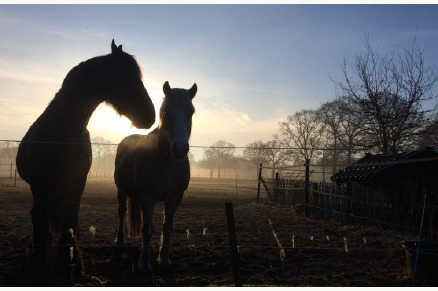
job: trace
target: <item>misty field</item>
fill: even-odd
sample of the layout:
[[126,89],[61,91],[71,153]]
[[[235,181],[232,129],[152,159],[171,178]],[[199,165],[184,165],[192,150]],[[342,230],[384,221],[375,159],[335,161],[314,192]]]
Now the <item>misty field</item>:
[[[256,204],[257,181],[202,179],[193,179],[175,216],[171,253],[176,286],[234,286],[224,203],[233,201],[240,258],[240,270],[244,286],[410,286],[412,282],[407,272],[405,255],[401,242],[414,239],[406,234],[383,229],[376,225],[345,225],[340,222],[305,218],[292,207],[274,205],[265,200]],[[83,195],[80,212],[81,247],[86,271],[93,279],[73,283],[79,286],[136,286],[131,270],[133,263],[140,254],[141,239],[127,239],[125,247],[121,250],[116,250],[115,241],[118,223],[116,189],[113,181],[90,179]],[[20,180],[15,188],[13,180],[4,178],[0,182],[0,286],[11,286],[54,285],[60,283],[46,282],[29,282],[24,269],[31,225],[28,213],[31,207],[31,194],[28,186]],[[155,207],[154,224],[154,234],[151,245],[153,256],[158,254],[163,205],[159,204]],[[166,285],[158,269],[155,274],[157,287]],[[90,232],[90,227],[95,228],[95,233]]]

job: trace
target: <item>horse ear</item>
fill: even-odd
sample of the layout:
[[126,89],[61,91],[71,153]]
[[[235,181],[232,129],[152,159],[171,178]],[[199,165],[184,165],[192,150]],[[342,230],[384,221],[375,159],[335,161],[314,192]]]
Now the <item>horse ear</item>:
[[117,51],[117,46],[116,46],[113,38],[111,45],[111,52],[114,53]]
[[114,53],[122,52],[122,45],[120,45],[117,47],[114,41],[114,40],[113,38],[111,45],[111,51],[114,55]]
[[194,98],[197,92],[197,85],[195,82],[194,84],[190,90],[189,91],[192,99],[193,98]]
[[163,91],[166,96],[167,96],[171,89],[171,88],[168,81],[166,81],[163,86]]

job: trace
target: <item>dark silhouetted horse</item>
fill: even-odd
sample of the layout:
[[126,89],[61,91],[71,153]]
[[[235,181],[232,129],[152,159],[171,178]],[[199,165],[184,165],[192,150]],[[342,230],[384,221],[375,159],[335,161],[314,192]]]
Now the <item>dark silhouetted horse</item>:
[[140,233],[141,222],[143,219],[143,225],[141,230],[143,238],[143,247],[139,263],[139,270],[144,272],[148,280],[153,280],[152,269],[150,259],[150,242],[153,230],[153,214],[154,204],[163,200],[165,208],[159,256],[160,267],[165,271],[171,272],[171,264],[169,258],[169,248],[174,214],[182,199],[183,195],[189,184],[190,178],[190,169],[188,157],[189,145],[188,141],[191,133],[192,117],[194,110],[192,101],[197,91],[196,83],[190,90],[180,89],[171,89],[167,81],[163,87],[165,96],[160,109],[160,119],[158,127],[146,136],[140,135],[132,135],[125,138],[118,146],[115,165],[115,181],[118,188],[119,216],[118,245],[123,245],[125,236],[124,231],[124,221],[127,208],[127,201],[129,196],[128,231],[134,230],[133,235],[137,237]]
[[[85,186],[92,159],[91,145],[87,124],[93,112],[102,101],[112,105],[118,113],[127,116],[137,128],[150,128],[155,121],[155,108],[143,84],[141,71],[134,57],[123,51],[121,45],[117,47],[113,39],[110,54],[93,58],[79,64],[68,73],[59,91],[44,111],[28,130],[19,147],[16,160],[17,169],[20,175],[30,186],[33,198],[33,206],[30,213],[33,228],[32,232],[31,257],[32,266],[43,274],[71,275],[71,264],[76,265],[75,274],[83,274],[83,265],[77,240],[79,236],[78,225],[78,214],[81,196]],[[54,245],[59,246],[55,251]]]

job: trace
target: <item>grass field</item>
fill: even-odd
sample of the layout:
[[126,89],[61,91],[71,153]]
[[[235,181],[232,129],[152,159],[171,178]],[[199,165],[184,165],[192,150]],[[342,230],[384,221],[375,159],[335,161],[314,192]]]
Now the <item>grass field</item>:
[[[383,229],[375,225],[344,225],[340,222],[305,218],[292,207],[274,205],[265,200],[256,204],[257,181],[202,179],[193,179],[175,216],[171,253],[176,286],[230,286],[234,285],[224,203],[229,201],[233,203],[240,262],[240,270],[244,286],[410,286],[412,282],[407,272],[405,254],[401,245],[403,241],[414,239],[408,235]],[[127,239],[126,245],[121,252],[116,250],[114,241],[118,226],[116,188],[112,181],[90,179],[82,198],[80,213],[81,247],[87,275],[95,276],[93,280],[72,282],[81,286],[133,286],[137,284],[131,269],[140,251],[141,239]],[[31,196],[28,185],[19,180],[17,187],[13,187],[13,180],[4,179],[0,181],[0,286],[64,285],[58,282],[38,282],[30,281],[23,270],[31,227],[28,213],[31,207]],[[158,251],[163,205],[157,203],[154,216],[154,234],[151,245],[152,253],[156,256]],[[155,286],[167,285],[157,269]],[[89,231],[90,226],[94,226],[96,230],[94,237]],[[417,283],[425,286],[432,283]]]

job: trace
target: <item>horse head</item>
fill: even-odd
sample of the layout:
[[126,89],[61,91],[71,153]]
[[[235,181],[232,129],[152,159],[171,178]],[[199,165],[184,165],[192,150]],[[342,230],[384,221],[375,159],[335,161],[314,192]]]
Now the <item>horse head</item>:
[[197,92],[197,87],[196,82],[189,91],[188,89],[171,88],[168,82],[166,81],[163,86],[163,91],[165,95],[160,111],[160,121],[158,127],[160,145],[168,146],[170,155],[177,159],[183,159],[186,157],[189,150],[189,144],[188,142],[191,134],[192,120],[192,116],[195,110],[192,101]]
[[112,39],[111,50],[109,57],[110,61],[106,64],[101,65],[106,67],[102,69],[104,75],[101,80],[105,80],[104,87],[108,90],[105,90],[107,96],[105,101],[113,106],[118,113],[127,116],[137,128],[149,128],[155,123],[155,108],[143,84],[141,70],[137,62],[133,56],[123,51],[121,45],[116,46]]

